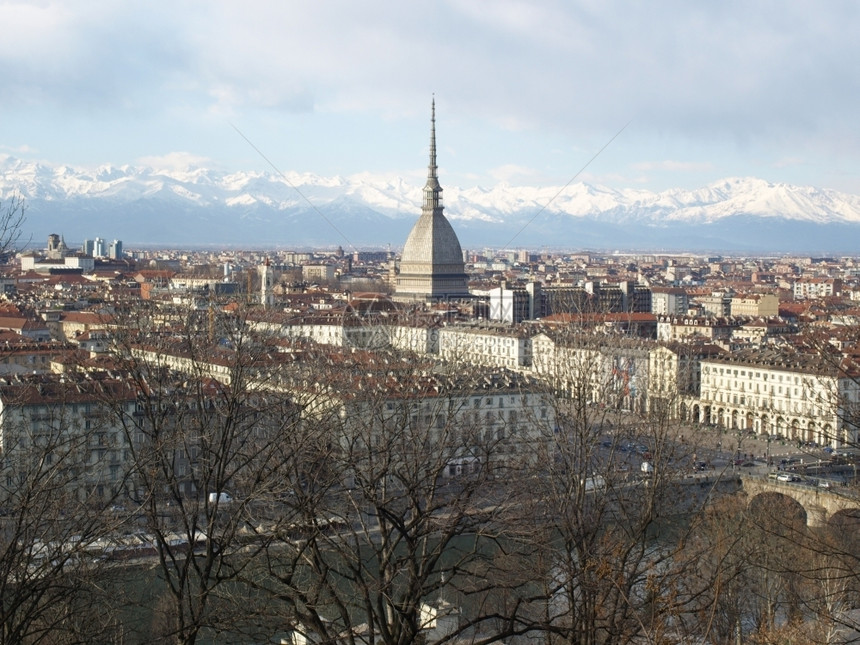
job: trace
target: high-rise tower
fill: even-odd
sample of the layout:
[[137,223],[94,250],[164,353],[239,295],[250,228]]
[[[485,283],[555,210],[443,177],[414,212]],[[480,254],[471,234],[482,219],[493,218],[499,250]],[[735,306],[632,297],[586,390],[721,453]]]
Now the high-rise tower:
[[258,267],[261,281],[260,303],[266,308],[271,308],[274,304],[274,296],[273,292],[274,282],[274,275],[268,256],[262,265]]
[[456,234],[443,213],[442,190],[438,180],[436,159],[435,98],[431,106],[431,125],[430,156],[427,181],[423,190],[422,213],[408,237],[401,257],[400,272],[396,279],[395,300],[406,302],[428,301],[469,297],[468,284],[461,247]]

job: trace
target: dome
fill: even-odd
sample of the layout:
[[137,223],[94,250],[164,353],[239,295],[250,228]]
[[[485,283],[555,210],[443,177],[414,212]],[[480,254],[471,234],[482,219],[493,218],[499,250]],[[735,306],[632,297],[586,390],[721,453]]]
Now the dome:
[[463,254],[458,238],[447,218],[441,213],[424,213],[415,224],[406,241],[402,255],[401,266],[405,269],[407,265],[457,265],[462,273],[463,267]]

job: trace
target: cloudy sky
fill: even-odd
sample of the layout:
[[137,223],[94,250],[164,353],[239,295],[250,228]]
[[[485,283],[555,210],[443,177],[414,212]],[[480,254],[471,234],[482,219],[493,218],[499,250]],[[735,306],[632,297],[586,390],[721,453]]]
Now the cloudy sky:
[[380,1],[376,0],[108,1],[0,1],[0,156],[87,168],[101,165],[200,166],[231,170],[272,170],[308,172],[325,176],[382,173],[418,181],[425,175],[431,96],[436,95],[440,175],[443,185],[563,185],[590,163],[578,179],[618,188],[695,188],[732,175],[860,192],[860,2],[735,1],[490,0]]

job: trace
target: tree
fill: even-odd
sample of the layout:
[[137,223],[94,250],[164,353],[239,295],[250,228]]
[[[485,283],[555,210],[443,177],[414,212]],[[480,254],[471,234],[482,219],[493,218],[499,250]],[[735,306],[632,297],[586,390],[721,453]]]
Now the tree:
[[0,384],[2,407],[2,467],[0,481],[0,643],[22,643],[89,642],[106,639],[116,633],[115,608],[104,590],[112,585],[104,554],[108,543],[106,537],[116,531],[124,519],[110,510],[122,483],[109,478],[117,447],[108,439],[113,429],[95,393],[109,391],[117,402],[127,399],[123,382],[99,381],[35,375],[15,378]]
[[302,446],[317,446],[319,467],[297,479],[299,486],[290,497],[293,525],[282,525],[283,540],[271,543],[264,573],[246,581],[269,596],[293,629],[312,640],[385,643],[442,642],[467,634],[477,642],[489,642],[531,629],[497,602],[502,588],[516,589],[527,583],[520,566],[512,578],[500,555],[515,546],[509,523],[511,494],[508,486],[518,472],[533,465],[538,445],[552,434],[552,419],[528,425],[542,415],[522,410],[546,408],[543,388],[514,374],[479,375],[397,353],[334,352],[315,366],[315,381],[328,395],[317,399],[318,406],[306,406],[306,421],[293,439],[298,454]]
[[628,643],[646,639],[659,642],[678,628],[677,616],[686,610],[680,593],[691,566],[680,547],[687,536],[686,523],[699,512],[709,488],[687,485],[683,478],[696,447],[693,441],[679,442],[676,394],[664,393],[661,404],[647,410],[638,405],[635,393],[649,390],[646,377],[650,349],[633,339],[595,334],[573,327],[558,330],[535,342],[535,365],[556,395],[555,401],[557,426],[546,453],[537,460],[543,467],[523,499],[522,508],[532,511],[521,522],[535,528],[534,543],[544,567],[534,572],[542,586],[530,601],[544,610],[535,625],[553,643]]
[[5,203],[0,202],[0,255],[5,255],[18,247],[23,235],[23,226],[26,219],[26,204],[23,197],[19,194],[15,193],[8,197]]
[[127,441],[130,458],[131,503],[135,506],[135,514],[153,545],[164,582],[165,608],[156,623],[160,631],[156,636],[167,642],[192,643],[209,630],[233,630],[232,584],[277,531],[262,525],[275,512],[273,524],[280,522],[278,503],[290,483],[293,455],[286,450],[297,423],[297,410],[288,398],[266,384],[282,366],[277,353],[247,330],[242,309],[224,310],[213,306],[207,313],[180,309],[169,311],[136,307],[128,312],[114,334],[116,362],[139,395],[132,410],[113,406],[113,413]]

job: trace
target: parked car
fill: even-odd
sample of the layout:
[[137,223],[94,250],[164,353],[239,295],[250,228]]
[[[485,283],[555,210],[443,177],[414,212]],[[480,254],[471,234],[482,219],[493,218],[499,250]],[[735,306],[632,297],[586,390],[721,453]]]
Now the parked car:
[[791,473],[783,472],[778,474],[777,480],[783,482],[800,482],[802,477]]

